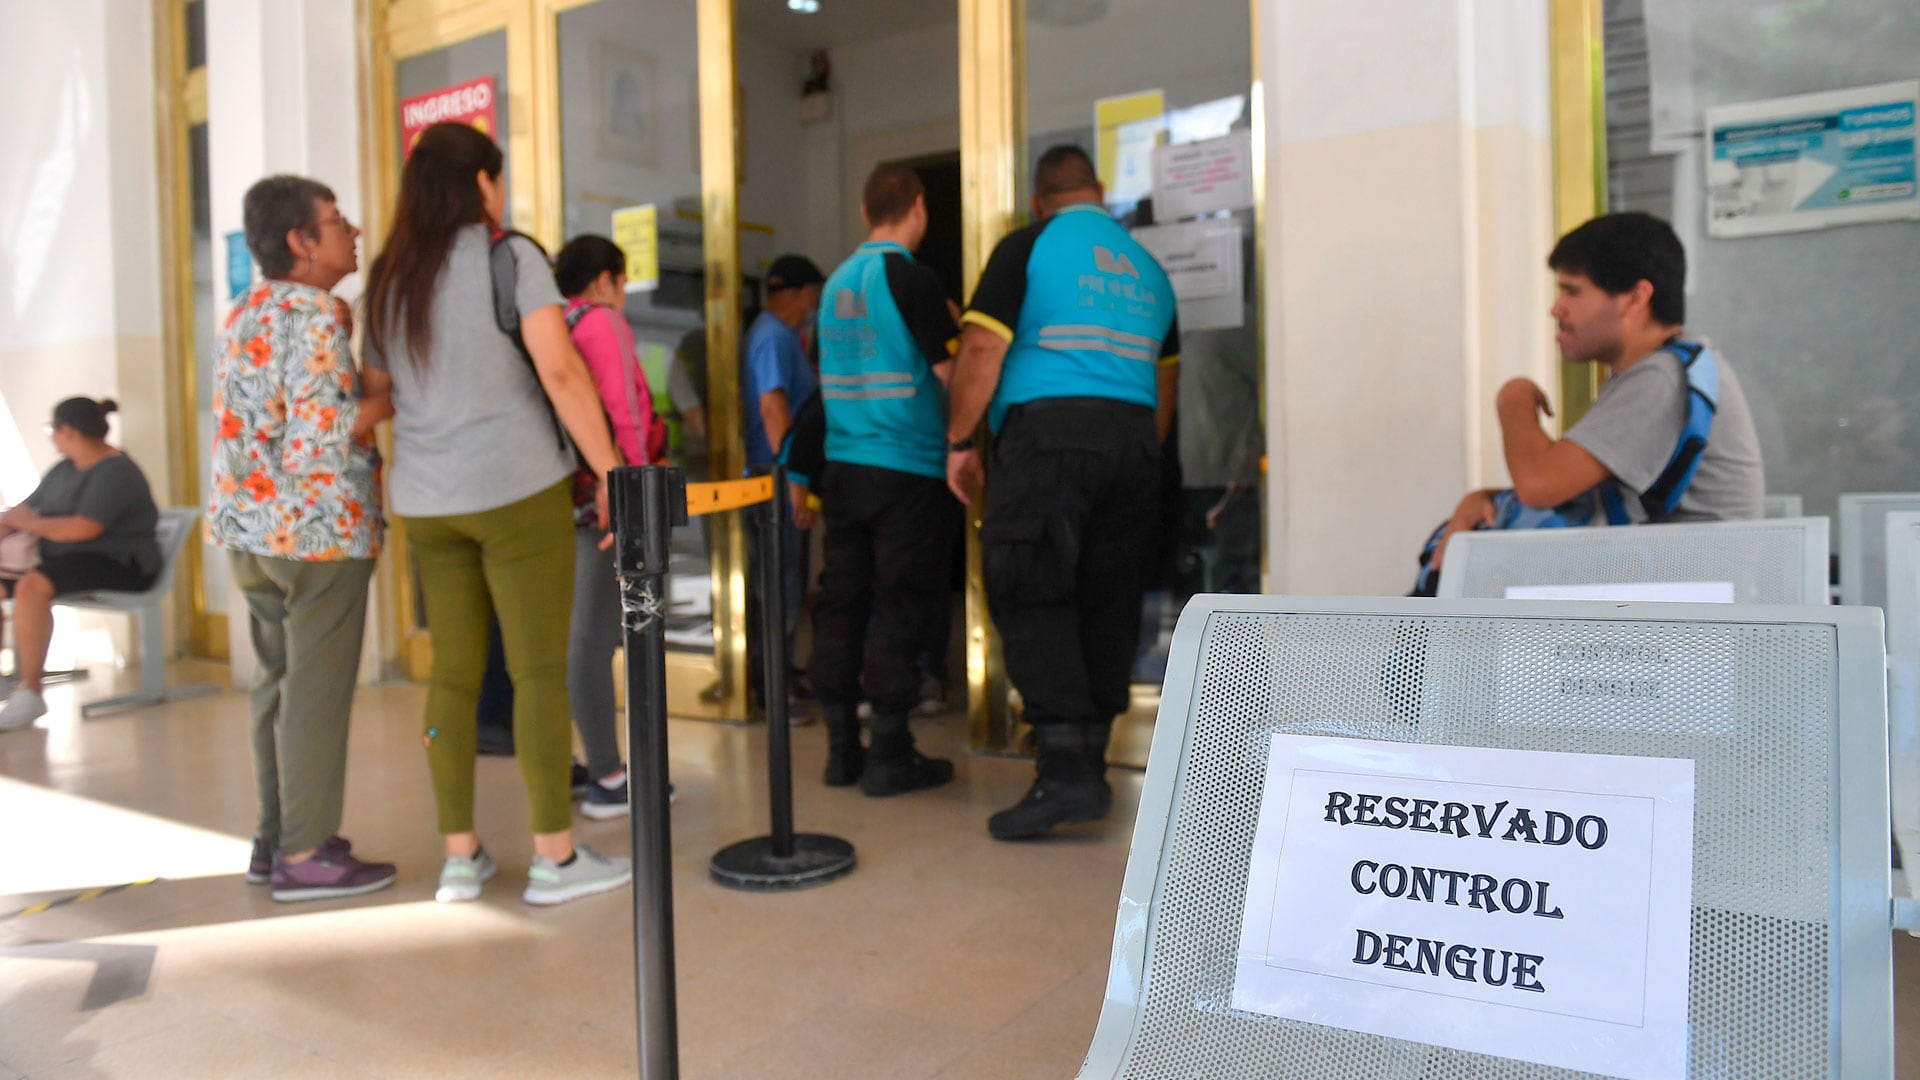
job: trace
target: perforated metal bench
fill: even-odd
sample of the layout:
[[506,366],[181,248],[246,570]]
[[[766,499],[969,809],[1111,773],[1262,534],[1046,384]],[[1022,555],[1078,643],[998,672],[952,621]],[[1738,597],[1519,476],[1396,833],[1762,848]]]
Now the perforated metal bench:
[[[1690,1076],[1731,1080],[1791,1077],[1880,1078],[1893,1076],[1885,662],[1879,613],[1846,608],[1197,596],[1178,626],[1125,876],[1103,1009],[1081,1076],[1138,1080],[1205,1077],[1365,1078],[1371,1080],[1574,1077],[1588,1074],[1237,1010],[1231,1006],[1252,846],[1272,734],[1285,733],[1487,748],[1686,758],[1696,761],[1688,1037]],[[1585,698],[1572,707],[1546,691],[1556,671],[1553,646],[1571,636],[1631,643],[1677,658],[1668,681],[1682,690],[1652,698]]]
[[1828,521],[1818,517],[1690,524],[1474,532],[1455,535],[1448,545],[1437,592],[1440,597],[1504,598],[1512,586],[1730,582],[1737,603],[1818,604],[1828,599]]
[[162,552],[162,569],[152,586],[142,592],[102,591],[71,594],[55,599],[55,605],[84,610],[130,613],[135,619],[140,684],[136,692],[84,704],[81,715],[89,718],[120,710],[217,692],[220,688],[217,684],[169,685],[166,672],[166,655],[162,604],[172,587],[178,561],[192,535],[200,511],[189,508],[161,509],[155,535]]

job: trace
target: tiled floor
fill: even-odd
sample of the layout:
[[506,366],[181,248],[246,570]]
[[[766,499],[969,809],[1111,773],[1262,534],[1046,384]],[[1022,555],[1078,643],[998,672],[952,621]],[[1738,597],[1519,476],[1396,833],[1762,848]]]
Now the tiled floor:
[[[31,731],[0,736],[0,1077],[525,1077],[633,1075],[630,899],[625,891],[552,909],[529,909],[517,897],[530,851],[520,786],[511,760],[481,760],[481,829],[504,869],[478,905],[438,906],[430,899],[439,858],[417,725],[422,691],[387,687],[358,695],[346,830],[360,850],[401,864],[398,887],[361,899],[284,907],[241,881],[254,805],[242,699],[232,694],[84,723],[73,717],[73,690],[53,691],[54,715]],[[722,844],[765,830],[763,731],[688,722],[672,727],[682,1073],[690,1077],[1069,1078],[1078,1069],[1097,1015],[1138,776],[1120,775],[1114,819],[1048,844],[1006,846],[986,839],[983,817],[1018,796],[1030,774],[1024,762],[965,757],[957,784],[939,792],[876,802],[817,783],[823,738],[818,727],[796,731],[796,818],[803,829],[842,835],[860,846],[860,866],[850,877],[816,890],[759,896],[726,891],[706,879],[705,859]],[[1920,943],[1898,934],[1901,1075],[1920,1075]],[[40,900],[156,876],[163,880],[30,916],[6,916]],[[932,749],[959,754],[963,722],[951,717],[924,725]],[[581,822],[582,838],[624,851],[626,824]]]

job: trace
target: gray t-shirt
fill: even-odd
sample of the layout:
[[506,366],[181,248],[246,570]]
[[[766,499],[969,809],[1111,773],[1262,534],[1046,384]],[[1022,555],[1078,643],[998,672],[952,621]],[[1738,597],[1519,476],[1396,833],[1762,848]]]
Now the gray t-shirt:
[[[1688,389],[1679,359],[1664,348],[1605,381],[1590,411],[1564,435],[1597,458],[1625,490],[1627,510],[1637,523],[1646,519],[1637,497],[1654,483],[1673,456],[1686,422]],[[1762,518],[1765,487],[1762,456],[1752,417],[1736,375],[1729,364],[1715,352],[1719,376],[1718,408],[1697,471],[1670,520],[1679,522]]]
[[[395,408],[393,461],[389,485],[394,513],[412,516],[443,516],[487,511],[525,499],[567,478],[576,466],[572,451],[560,444],[553,415],[537,376],[509,337],[499,329],[493,312],[488,228],[477,223],[460,229],[436,287],[432,308],[432,346],[423,368],[411,357],[402,325],[394,325],[385,354],[369,345],[364,359],[369,367],[391,373]],[[522,317],[542,307],[564,303],[538,245],[517,237],[509,239],[517,256],[518,280],[515,300]]]
[[100,523],[105,531],[95,539],[74,543],[40,542],[42,560],[72,554],[105,556],[149,575],[161,569],[161,556],[156,537],[158,511],[143,471],[123,452],[102,459],[83,472],[69,459],[63,459],[46,473],[38,487],[22,502],[43,517],[79,516]]

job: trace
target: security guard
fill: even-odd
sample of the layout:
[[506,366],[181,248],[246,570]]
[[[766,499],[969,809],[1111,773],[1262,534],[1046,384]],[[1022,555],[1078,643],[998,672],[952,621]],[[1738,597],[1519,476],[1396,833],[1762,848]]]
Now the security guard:
[[1035,221],[996,246],[964,316],[948,426],[948,484],[970,506],[984,471],[972,438],[984,412],[996,434],[981,539],[989,607],[1003,640],[1008,674],[1021,695],[1038,744],[1037,779],[1019,803],[989,819],[990,835],[1005,840],[1036,837],[1058,824],[1095,820],[1107,814],[1112,796],[1105,778],[1105,752],[1111,720],[1127,708],[1141,615],[1142,577],[1160,487],[1161,447],[1172,420],[1178,378],[1175,297],[1162,267],[1103,208],[1104,191],[1088,156],[1075,146],[1058,146],[1039,159],[1031,202]]
[[[923,183],[911,168],[886,164],[874,169],[863,190],[862,213],[871,235],[831,276],[824,287],[818,320],[826,441],[822,498],[826,528],[823,602],[814,611],[813,685],[825,717],[830,747],[824,782],[838,787],[858,782],[868,796],[884,796],[939,786],[953,779],[952,763],[919,755],[908,727],[908,712],[919,699],[918,657],[928,628],[946,601],[951,540],[959,525],[960,509],[947,494],[942,391],[958,332],[938,275],[912,259],[928,228]],[[856,711],[863,690],[872,707],[870,749],[862,750]]]

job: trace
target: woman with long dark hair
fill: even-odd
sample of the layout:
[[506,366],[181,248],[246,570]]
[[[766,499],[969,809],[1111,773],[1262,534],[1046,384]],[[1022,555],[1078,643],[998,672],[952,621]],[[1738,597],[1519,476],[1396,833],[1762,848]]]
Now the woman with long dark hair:
[[[412,546],[433,643],[433,668],[423,728],[446,854],[437,899],[475,900],[495,868],[473,824],[476,709],[487,657],[490,618],[498,616],[515,693],[514,742],[529,801],[535,853],[524,900],[548,905],[615,888],[631,879],[630,863],[572,842],[569,706],[565,679],[574,558],[572,483],[576,445],[592,474],[602,478],[597,505],[604,520],[604,475],[619,462],[592,378],[572,344],[555,281],[540,247],[523,237],[498,235],[506,203],[502,153],[490,138],[465,125],[442,123],[425,130],[404,166],[390,239],[371,267],[366,293],[366,358],[373,393],[389,379],[394,407],[391,501]],[[509,300],[519,317],[519,342],[497,322],[491,254],[496,243],[508,246],[515,269]]]
[[142,591],[151,586],[162,566],[156,533],[159,514],[143,472],[131,458],[107,442],[109,414],[117,410],[115,402],[74,396],[58,403],[46,430],[61,458],[22,503],[0,514],[0,593],[13,598],[17,686],[0,709],[0,732],[25,728],[47,711],[39,691],[52,631],[52,604],[59,595],[96,590]]

